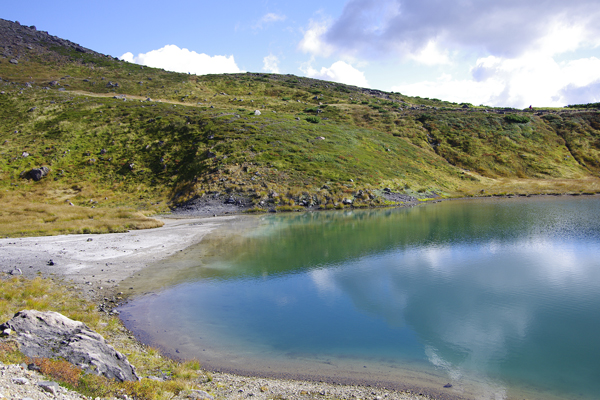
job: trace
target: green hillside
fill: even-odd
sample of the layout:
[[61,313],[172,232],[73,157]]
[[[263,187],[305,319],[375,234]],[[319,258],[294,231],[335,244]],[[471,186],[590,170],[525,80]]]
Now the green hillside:
[[[467,105],[361,88],[289,75],[251,73],[198,76],[164,71],[120,61],[28,27],[0,19],[0,125],[0,227],[0,235],[42,234],[66,232],[103,232],[156,226],[156,222],[145,217],[200,197],[238,202],[253,211],[381,206],[395,201],[390,192],[418,197],[550,193],[594,193],[600,190],[600,113],[589,105],[559,109],[518,110]],[[32,168],[47,167],[47,175],[38,181],[33,179]]]

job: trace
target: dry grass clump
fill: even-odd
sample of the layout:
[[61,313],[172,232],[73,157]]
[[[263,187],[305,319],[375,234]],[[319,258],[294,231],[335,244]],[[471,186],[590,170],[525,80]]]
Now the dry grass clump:
[[468,196],[493,195],[531,195],[544,194],[548,195],[557,194],[571,194],[575,195],[582,194],[591,194],[600,193],[600,179],[592,177],[577,179],[528,179],[502,178],[491,180],[487,180],[483,186],[464,190],[464,194]]
[[4,274],[0,278],[0,322],[5,322],[17,312],[24,309],[35,309],[41,311],[56,311],[72,319],[81,321],[105,337],[107,341],[128,358],[141,377],[154,376],[164,379],[160,381],[145,378],[135,382],[119,382],[84,372],[79,368],[65,361],[42,358],[29,359],[19,352],[17,344],[9,339],[0,342],[0,361],[6,363],[24,363],[37,365],[44,375],[66,387],[92,397],[121,397],[125,395],[137,399],[157,400],[170,399],[184,391],[197,388],[197,385],[211,380],[210,374],[202,371],[198,361],[178,362],[162,357],[158,350],[143,346],[136,342],[122,325],[117,317],[105,315],[97,311],[94,304],[80,298],[74,290],[48,279],[36,278],[31,280],[21,277],[7,278]]
[[147,217],[142,213],[129,208],[94,208],[77,206],[40,203],[24,203],[16,199],[9,199],[3,198],[3,206],[0,212],[0,236],[7,237],[32,236],[67,234],[86,234],[120,232],[124,232],[131,229],[148,229],[162,226],[163,222]]

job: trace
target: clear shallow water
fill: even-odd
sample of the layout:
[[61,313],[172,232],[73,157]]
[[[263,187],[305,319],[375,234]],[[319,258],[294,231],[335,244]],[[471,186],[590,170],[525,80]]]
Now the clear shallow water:
[[[147,340],[178,356],[200,359],[205,365],[239,371],[314,376],[324,375],[396,382],[401,386],[433,387],[450,394],[481,398],[549,397],[598,398],[600,389],[600,201],[598,197],[453,201],[409,209],[299,214],[256,218],[224,231],[141,274],[126,285],[150,294],[140,295],[120,310],[127,325]],[[447,381],[454,385],[449,389],[441,388]]]

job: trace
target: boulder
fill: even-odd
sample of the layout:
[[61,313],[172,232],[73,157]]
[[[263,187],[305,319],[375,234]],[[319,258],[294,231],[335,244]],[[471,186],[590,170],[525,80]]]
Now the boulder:
[[34,310],[24,310],[15,314],[12,319],[0,325],[0,332],[8,329],[12,330],[11,338],[19,343],[20,351],[26,356],[33,358],[61,358],[81,368],[85,371],[120,381],[126,381],[139,380],[134,367],[129,363],[126,357],[107,344],[103,337],[89,328],[84,323],[72,320],[56,312],[42,312]]
[[39,168],[34,168],[28,172],[28,175],[32,180],[36,181],[40,181],[43,177],[47,176],[50,171],[50,170],[47,166],[43,166]]

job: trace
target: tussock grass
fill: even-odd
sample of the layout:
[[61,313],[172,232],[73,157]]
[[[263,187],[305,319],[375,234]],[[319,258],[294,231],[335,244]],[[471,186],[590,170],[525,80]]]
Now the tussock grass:
[[[119,351],[128,356],[129,361],[136,367],[138,374],[144,378],[138,382],[118,382],[84,372],[66,361],[42,358],[31,359],[20,354],[17,344],[9,339],[0,341],[0,361],[7,363],[33,363],[39,366],[44,375],[66,387],[92,397],[122,397],[126,395],[132,398],[152,400],[166,400],[185,391],[195,388],[200,384],[212,380],[211,375],[202,370],[199,362],[195,360],[180,362],[165,358],[155,349],[139,345],[124,328],[117,317],[107,315],[96,311],[96,306],[91,302],[81,299],[75,289],[48,279],[36,278],[31,280],[20,277],[8,277],[2,274],[0,281],[0,321],[4,322],[9,319],[17,312],[24,309],[35,309],[41,311],[56,311],[72,319],[81,321],[100,334]],[[165,377],[165,381],[157,381],[145,378],[147,376]]]
[[465,190],[464,194],[468,196],[511,195],[532,195],[571,194],[575,195],[582,194],[593,194],[600,193],[600,178],[590,177],[581,179],[524,179],[504,178],[488,180],[487,184],[476,190]]
[[5,237],[37,236],[63,234],[87,234],[125,232],[131,229],[148,229],[162,226],[163,222],[147,217],[141,212],[126,208],[95,208],[76,206],[39,203],[23,203],[15,199],[2,198],[3,206],[0,212],[0,236]]

